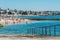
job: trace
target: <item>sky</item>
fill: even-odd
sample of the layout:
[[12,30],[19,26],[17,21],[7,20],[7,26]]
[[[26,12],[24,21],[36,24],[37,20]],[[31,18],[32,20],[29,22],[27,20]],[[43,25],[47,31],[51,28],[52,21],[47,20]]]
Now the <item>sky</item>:
[[60,0],[0,0],[0,7],[5,9],[9,8],[12,9],[22,10],[26,10],[39,11],[60,11]]

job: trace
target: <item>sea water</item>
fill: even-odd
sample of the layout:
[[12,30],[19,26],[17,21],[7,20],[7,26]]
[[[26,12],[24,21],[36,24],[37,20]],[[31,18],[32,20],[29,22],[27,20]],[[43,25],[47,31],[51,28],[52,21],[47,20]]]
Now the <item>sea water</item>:
[[[47,33],[49,36],[50,34],[48,30],[50,29],[49,27],[51,27],[51,30],[49,31],[51,31],[51,35],[54,35],[54,24],[56,27],[56,35],[58,35],[59,37],[60,33],[60,26],[57,25],[60,25],[60,21],[56,20],[44,20],[42,21],[33,21],[29,23],[21,24],[16,24],[8,25],[4,25],[4,27],[2,28],[0,28],[0,34],[37,34],[38,35],[42,34],[42,27],[48,26],[47,27]],[[45,35],[45,28],[43,28],[44,33]],[[32,33],[32,32],[33,32],[34,33]]]
[[[60,21],[57,20],[44,20],[42,21],[41,19],[40,21],[31,21],[32,22],[22,23],[22,24],[13,24],[12,25],[10,24],[10,25],[4,25],[4,27],[0,28],[0,34],[36,34],[36,35],[45,35],[47,31],[47,35],[52,35],[53,36],[53,35],[60,36],[60,26],[59,25],[60,25]],[[49,16],[17,16],[17,18],[60,18],[60,15],[54,15],[54,16],[50,15]],[[54,32],[54,27],[56,27],[56,34],[54,34],[55,32]],[[42,32],[42,29],[43,29],[43,32]],[[44,28],[47,27],[47,28]],[[47,29],[47,30],[46,29]],[[46,31],[45,30],[46,30]],[[50,31],[49,30],[50,30]]]
[[60,15],[42,15],[44,16],[40,15],[42,16],[17,16],[17,18],[36,18],[34,19],[38,18],[36,19],[43,18],[60,18]]

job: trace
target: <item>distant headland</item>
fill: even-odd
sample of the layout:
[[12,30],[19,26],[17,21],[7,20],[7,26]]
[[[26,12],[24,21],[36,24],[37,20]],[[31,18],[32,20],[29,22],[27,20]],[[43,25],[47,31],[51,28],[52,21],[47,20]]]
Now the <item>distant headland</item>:
[[14,10],[7,8],[9,9],[4,9],[0,8],[0,16],[5,15],[5,16],[8,15],[17,15],[15,16],[20,15],[39,15],[37,16],[44,15],[60,15],[60,11],[30,11],[32,10],[28,11],[18,10],[14,9]]

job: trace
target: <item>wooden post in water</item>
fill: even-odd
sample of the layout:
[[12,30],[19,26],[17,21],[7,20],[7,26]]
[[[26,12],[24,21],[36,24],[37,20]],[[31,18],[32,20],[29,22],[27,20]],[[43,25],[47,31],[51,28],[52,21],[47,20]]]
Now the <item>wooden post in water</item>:
[[54,26],[54,36],[56,36],[56,26]]
[[47,27],[45,27],[45,36],[47,36]]
[[44,27],[41,27],[41,28],[42,33],[41,31],[43,37],[44,33]]
[[49,26],[49,36],[51,36],[51,26]]

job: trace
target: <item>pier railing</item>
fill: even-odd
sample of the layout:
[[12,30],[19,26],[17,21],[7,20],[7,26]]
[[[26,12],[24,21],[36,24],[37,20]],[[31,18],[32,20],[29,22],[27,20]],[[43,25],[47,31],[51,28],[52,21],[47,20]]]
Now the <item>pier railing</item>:
[[45,26],[40,27],[32,28],[27,29],[27,34],[37,35],[46,36],[60,36],[59,32],[60,34],[60,23],[59,25],[55,25]]

